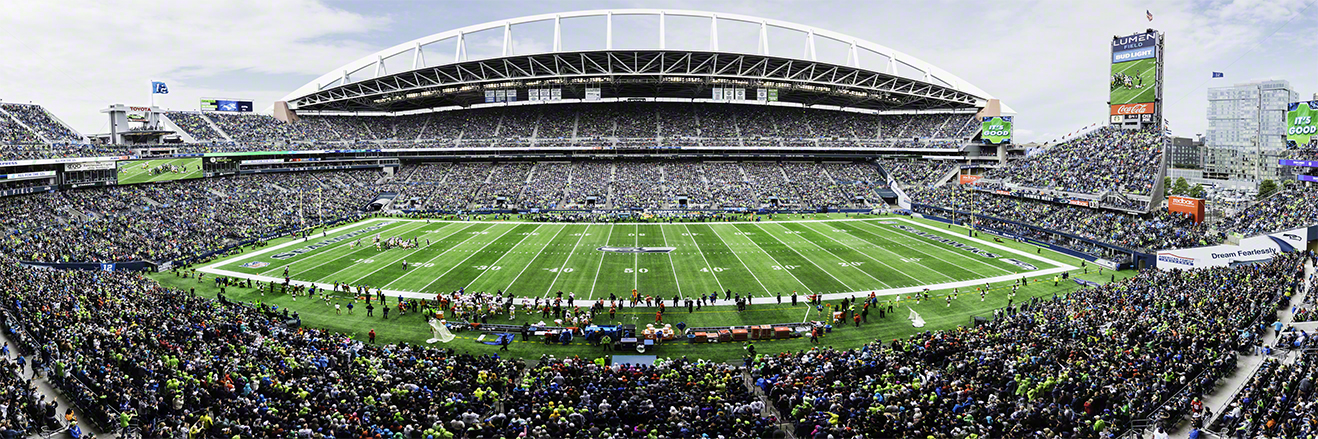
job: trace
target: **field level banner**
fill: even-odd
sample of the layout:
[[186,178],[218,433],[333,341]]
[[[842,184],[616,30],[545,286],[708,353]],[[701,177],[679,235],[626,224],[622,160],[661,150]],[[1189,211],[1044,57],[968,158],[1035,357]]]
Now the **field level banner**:
[[1289,148],[1296,148],[1306,146],[1312,142],[1315,134],[1318,133],[1318,121],[1314,120],[1318,113],[1318,100],[1289,103],[1286,119],[1287,123],[1287,130],[1286,141]]
[[1184,249],[1161,250],[1157,252],[1157,269],[1165,270],[1231,266],[1235,264],[1256,262],[1269,260],[1278,254],[1307,248],[1309,241],[1313,239],[1315,226],[1245,238],[1240,241],[1240,245],[1223,245]]

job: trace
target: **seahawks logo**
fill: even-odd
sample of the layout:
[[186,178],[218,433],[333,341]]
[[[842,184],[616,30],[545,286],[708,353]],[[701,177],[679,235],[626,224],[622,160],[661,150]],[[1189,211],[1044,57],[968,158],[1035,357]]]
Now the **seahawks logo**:
[[268,262],[255,261],[251,262],[245,263],[239,266],[245,268],[262,268],[266,267],[270,265]]
[[597,248],[597,251],[621,253],[668,253],[676,249],[673,247],[610,247],[606,246]]

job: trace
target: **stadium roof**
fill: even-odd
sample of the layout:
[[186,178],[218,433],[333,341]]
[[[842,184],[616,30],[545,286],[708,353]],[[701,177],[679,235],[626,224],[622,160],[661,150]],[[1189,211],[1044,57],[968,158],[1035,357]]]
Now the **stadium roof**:
[[[949,72],[894,49],[850,35],[784,21],[741,15],[688,10],[618,9],[545,14],[490,22],[442,32],[387,48],[330,71],[283,97],[292,109],[306,111],[394,112],[488,102],[484,91],[517,89],[561,88],[563,99],[581,99],[587,86],[603,88],[605,97],[659,97],[707,99],[714,87],[777,89],[781,101],[882,111],[965,109],[984,106],[993,96]],[[708,47],[704,50],[670,48],[668,32],[688,37],[690,26],[674,25],[669,18],[708,21]],[[615,48],[618,33],[638,31],[641,26],[614,27],[615,17],[639,17],[658,21],[655,35],[647,35],[639,48],[630,40],[627,49]],[[747,37],[756,41],[754,54],[720,48],[719,38],[732,39],[730,28],[759,29]],[[602,29],[564,30],[563,20],[602,19]],[[565,50],[564,40],[601,39],[603,47],[586,50]],[[491,46],[486,39],[471,45],[476,36],[501,38],[498,51],[475,53]],[[804,48],[799,56],[782,54],[770,48],[798,45]],[[535,36],[525,28],[553,24],[550,35]],[[821,53],[825,45],[846,54],[829,59]],[[520,54],[516,44],[531,47]],[[529,34],[533,44],[524,44]],[[1005,104],[1002,111],[1013,113]]]

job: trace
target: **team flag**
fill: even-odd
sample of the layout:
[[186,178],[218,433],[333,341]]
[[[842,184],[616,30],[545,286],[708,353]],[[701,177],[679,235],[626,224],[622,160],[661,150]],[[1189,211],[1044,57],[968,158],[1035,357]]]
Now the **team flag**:
[[165,83],[158,81],[152,81],[151,86],[152,84],[152,94],[168,94],[169,92],[167,87]]
[[1222,78],[1224,77],[1224,73],[1222,72],[1212,72],[1212,78]]

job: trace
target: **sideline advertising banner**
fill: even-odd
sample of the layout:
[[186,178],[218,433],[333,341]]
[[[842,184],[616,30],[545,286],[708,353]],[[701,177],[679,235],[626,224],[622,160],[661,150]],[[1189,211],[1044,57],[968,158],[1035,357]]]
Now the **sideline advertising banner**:
[[1310,238],[1310,228],[1301,228],[1277,233],[1256,236],[1242,239],[1239,245],[1221,245],[1186,249],[1164,250],[1157,252],[1157,268],[1163,270],[1215,267],[1221,267],[1269,260],[1280,253],[1306,249]]

